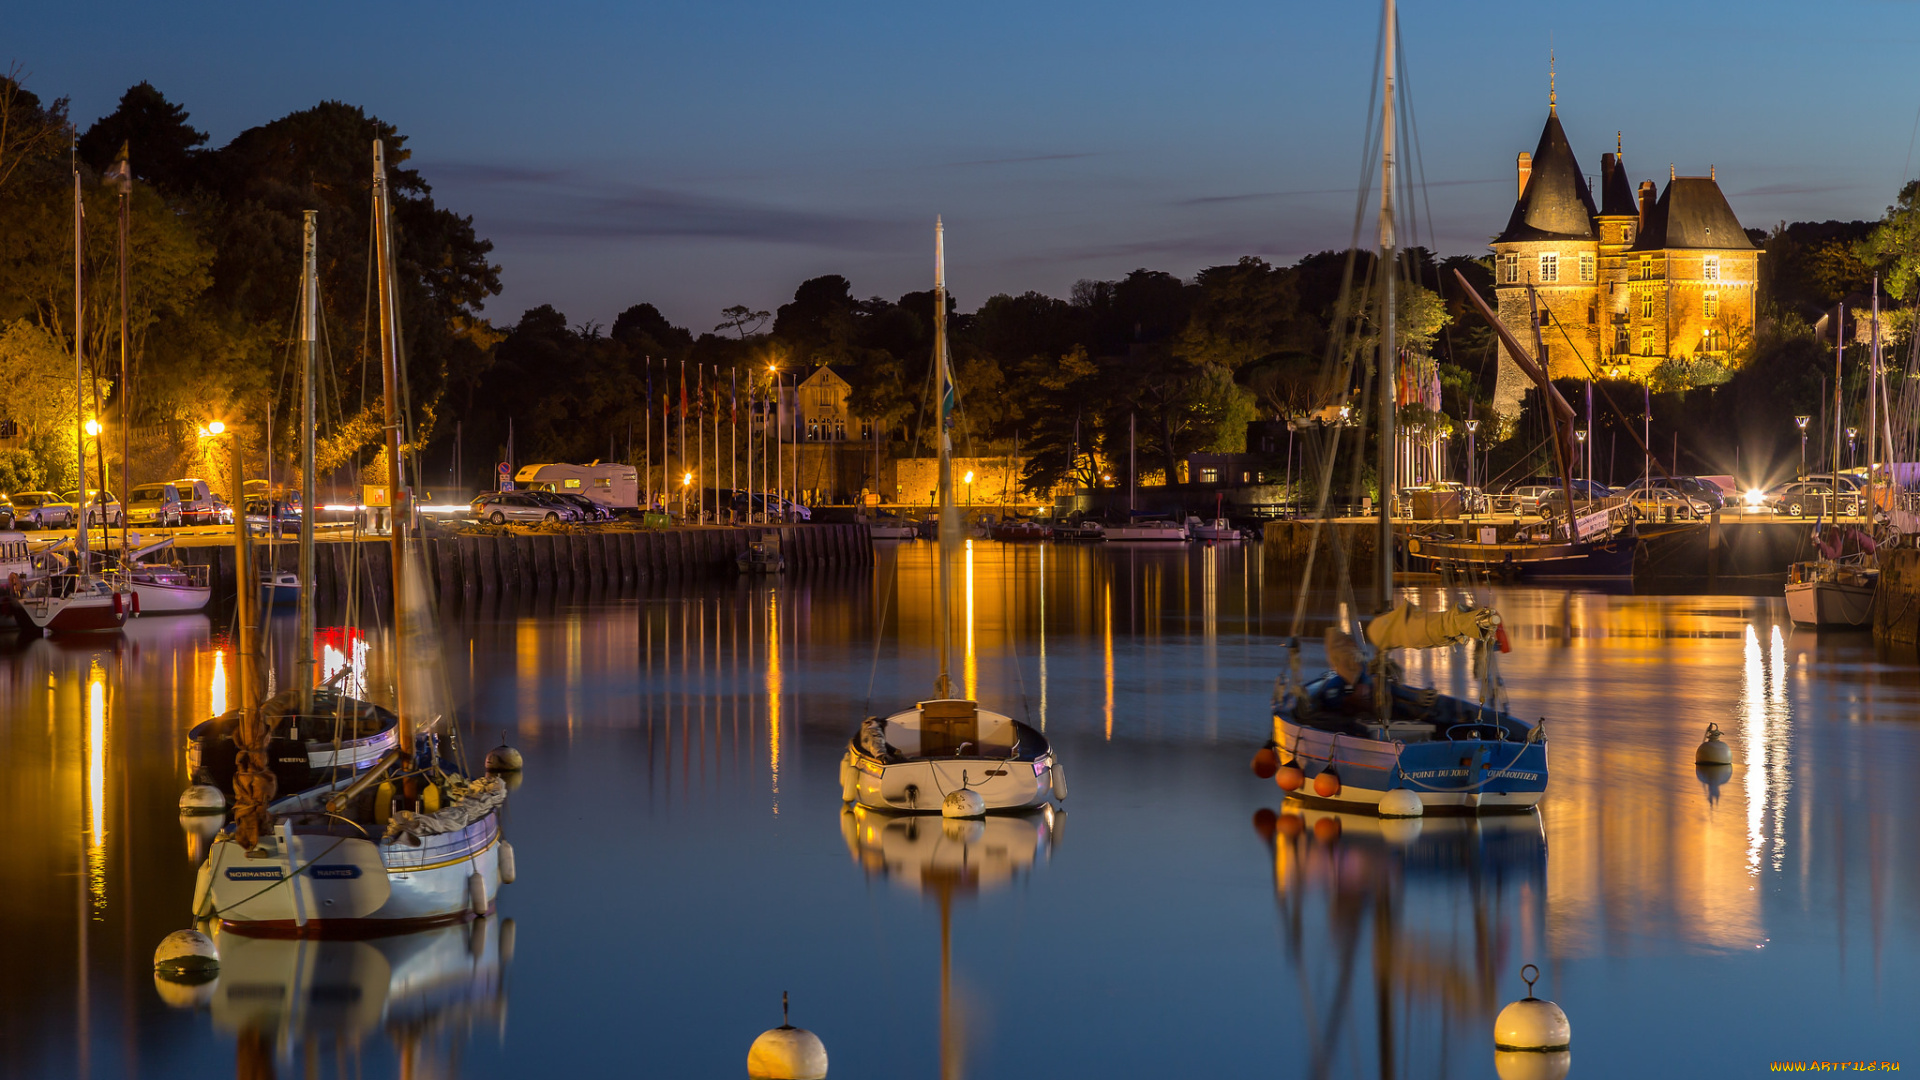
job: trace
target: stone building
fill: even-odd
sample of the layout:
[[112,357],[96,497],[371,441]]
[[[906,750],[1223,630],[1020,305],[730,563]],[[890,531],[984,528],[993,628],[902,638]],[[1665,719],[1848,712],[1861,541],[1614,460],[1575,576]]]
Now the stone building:
[[[1645,380],[1666,360],[1710,360],[1733,363],[1754,330],[1759,255],[1710,172],[1706,177],[1677,176],[1670,166],[1667,187],[1656,196],[1653,181],[1631,184],[1619,145],[1600,159],[1598,208],[1550,98],[1549,114],[1535,152],[1518,154],[1516,202],[1506,227],[1492,243],[1499,318],[1522,343],[1534,349],[1533,311],[1539,310],[1539,349],[1552,378],[1618,377]],[[1516,417],[1529,382],[1502,345],[1494,409],[1506,419]]]

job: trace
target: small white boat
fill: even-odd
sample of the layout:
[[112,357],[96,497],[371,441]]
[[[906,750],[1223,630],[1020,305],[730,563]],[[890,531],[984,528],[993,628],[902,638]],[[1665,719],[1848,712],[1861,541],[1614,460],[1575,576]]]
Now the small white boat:
[[1190,538],[1195,540],[1213,542],[1239,542],[1242,538],[1240,532],[1225,518],[1202,519],[1190,516],[1187,520],[1187,531]]
[[1080,521],[1063,521],[1050,526],[1049,536],[1055,541],[1076,542],[1097,542],[1107,540],[1107,532],[1104,526],[1097,521],[1084,520]]
[[1851,562],[1805,562],[1794,564],[1784,593],[1790,620],[1796,625],[1810,627],[1856,628],[1871,625],[1879,575],[1878,567]]
[[136,610],[136,596],[123,577],[90,573],[61,573],[21,581],[11,599],[16,618],[44,635],[118,631]]
[[136,564],[127,571],[130,584],[138,599],[138,613],[144,615],[175,614],[201,612],[207,606],[211,592],[207,566],[162,564]]
[[262,604],[269,607],[291,606],[298,603],[301,591],[301,584],[298,575],[292,571],[280,570],[267,570],[261,572],[259,576]]
[[1065,796],[1065,781],[1047,739],[1040,732],[1003,715],[979,709],[975,702],[963,699],[929,700],[884,719],[868,718],[846,749],[840,767],[843,801],[878,810],[913,813],[940,813],[947,794],[964,789],[978,793],[987,811],[1033,810]]
[[1105,525],[1104,538],[1109,542],[1186,542],[1189,538],[1187,530],[1182,524],[1168,519],[1146,518],[1135,518],[1125,523]]

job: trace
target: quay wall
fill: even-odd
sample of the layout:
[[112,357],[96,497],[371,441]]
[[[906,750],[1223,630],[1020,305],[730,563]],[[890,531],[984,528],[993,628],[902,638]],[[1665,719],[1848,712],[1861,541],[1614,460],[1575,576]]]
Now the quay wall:
[[[436,593],[477,595],[614,589],[655,582],[736,576],[736,556],[755,540],[778,540],[789,572],[870,567],[874,548],[865,524],[798,524],[733,527],[689,527],[660,530],[606,529],[551,532],[504,528],[424,536],[420,540],[425,573]],[[321,607],[344,606],[356,573],[362,598],[390,608],[390,542],[384,537],[320,542],[315,546],[316,598]],[[182,562],[210,566],[215,603],[231,603],[234,595],[234,555],[231,545],[177,547]],[[255,557],[262,566],[297,569],[298,546],[286,540],[269,547],[256,540]]]
[[1920,550],[1904,547],[1879,552],[1877,559],[1881,572],[1875,596],[1873,625],[1875,637],[1882,641],[1911,645],[1920,644]]

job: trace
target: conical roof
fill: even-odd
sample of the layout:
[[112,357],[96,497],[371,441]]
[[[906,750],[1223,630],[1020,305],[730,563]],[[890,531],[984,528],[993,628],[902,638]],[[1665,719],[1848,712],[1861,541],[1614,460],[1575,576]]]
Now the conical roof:
[[1754,246],[1712,177],[1675,177],[1661,194],[1630,251],[1643,251],[1683,249],[1751,250]]
[[1602,216],[1637,216],[1638,210],[1632,183],[1626,174],[1623,159],[1614,153],[1602,154],[1601,182],[1602,196],[1600,212]]
[[1500,243],[1558,239],[1589,240],[1594,238],[1592,221],[1595,211],[1590,192],[1556,113],[1551,110],[1537,148],[1532,157],[1530,177],[1524,191],[1516,203],[1507,227],[1495,242]]

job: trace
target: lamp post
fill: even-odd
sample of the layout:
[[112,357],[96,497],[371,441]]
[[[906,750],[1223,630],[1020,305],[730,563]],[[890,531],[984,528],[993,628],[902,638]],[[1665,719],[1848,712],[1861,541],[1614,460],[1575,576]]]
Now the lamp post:
[[[1585,450],[1588,434],[1587,428],[1580,428],[1575,431],[1576,440],[1578,445],[1576,453],[1576,460],[1582,463],[1583,471],[1590,474],[1590,466],[1585,465]],[[1590,483],[1590,475],[1582,477]]]
[[[1475,419],[1470,419],[1465,422],[1468,434],[1467,463],[1467,482],[1470,500],[1474,498],[1477,463],[1476,462],[1476,444],[1475,440],[1479,421]],[[1469,517],[1473,513],[1470,504],[1469,511]]]
[[1806,474],[1806,451],[1807,429],[1810,419],[1809,415],[1796,415],[1794,419],[1800,435],[1801,449],[1800,475],[1804,478]]
[[1851,427],[1847,427],[1846,432],[1848,441],[1849,463],[1850,472],[1855,466],[1855,441],[1857,434],[1857,428]]
[[691,472],[687,472],[683,476],[681,499],[682,507],[682,520],[684,523],[690,486],[694,477]]

